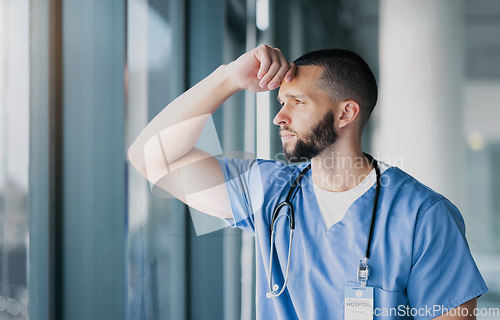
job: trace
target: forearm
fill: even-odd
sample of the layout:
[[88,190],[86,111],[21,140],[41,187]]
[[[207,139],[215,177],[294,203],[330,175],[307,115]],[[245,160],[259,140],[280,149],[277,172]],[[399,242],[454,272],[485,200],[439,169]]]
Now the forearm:
[[139,169],[144,167],[145,152],[162,152],[167,163],[172,163],[186,154],[193,148],[201,133],[204,125],[212,113],[216,111],[225,100],[241,89],[236,84],[231,83],[225,65],[218,68],[211,74],[169,104],[146,126],[129,149],[129,160]]

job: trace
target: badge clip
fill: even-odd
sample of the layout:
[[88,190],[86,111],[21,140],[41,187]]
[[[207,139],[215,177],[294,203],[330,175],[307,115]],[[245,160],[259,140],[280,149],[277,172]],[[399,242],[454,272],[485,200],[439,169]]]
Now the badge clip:
[[358,281],[359,282],[361,286],[365,287],[369,278],[370,270],[369,265],[368,267],[367,260],[369,260],[365,258],[365,259],[360,261],[357,271],[357,275]]

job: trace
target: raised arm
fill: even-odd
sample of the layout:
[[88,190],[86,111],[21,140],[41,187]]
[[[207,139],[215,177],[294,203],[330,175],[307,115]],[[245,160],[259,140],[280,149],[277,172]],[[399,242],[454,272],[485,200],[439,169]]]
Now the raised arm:
[[129,148],[128,157],[133,166],[148,180],[171,194],[190,206],[208,214],[231,219],[231,214],[228,196],[221,170],[216,159],[209,154],[194,147],[207,120],[229,97],[241,90],[249,90],[253,92],[260,92],[274,89],[280,85],[283,80],[290,82],[295,74],[295,66],[287,61],[278,49],[263,45],[244,54],[230,64],[221,66],[208,76],[169,104],[148,124]]

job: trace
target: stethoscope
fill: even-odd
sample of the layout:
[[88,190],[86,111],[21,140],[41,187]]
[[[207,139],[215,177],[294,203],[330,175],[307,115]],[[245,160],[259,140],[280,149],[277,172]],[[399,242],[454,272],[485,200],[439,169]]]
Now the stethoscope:
[[[271,242],[269,266],[269,287],[270,291],[266,295],[267,298],[274,298],[280,296],[284,291],[287,285],[288,280],[292,242],[295,225],[294,207],[291,202],[292,197],[301,179],[311,168],[311,164],[307,165],[295,179],[292,184],[285,201],[282,201],[274,210],[270,226]],[[277,284],[272,285],[272,272],[273,256],[275,244],[275,237],[274,226],[277,220],[282,216],[287,216],[289,221],[289,228],[290,232],[286,273],[284,283],[280,291]],[[381,184],[381,176],[379,167],[373,157],[365,153],[365,156],[370,160],[376,171],[376,187],[375,196],[370,223],[370,228],[367,241],[364,259],[360,260],[357,270],[357,277],[358,281],[361,286],[366,286],[370,273],[368,262],[371,252],[371,245],[375,223],[376,214]],[[280,216],[279,213],[283,207],[289,207],[288,213]]]

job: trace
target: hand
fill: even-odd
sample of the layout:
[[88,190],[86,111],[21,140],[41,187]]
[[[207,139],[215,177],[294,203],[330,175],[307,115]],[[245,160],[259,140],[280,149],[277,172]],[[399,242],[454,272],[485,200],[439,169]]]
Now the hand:
[[291,82],[295,74],[296,66],[292,62],[288,62],[278,48],[273,48],[267,45],[262,45],[244,54],[227,66],[228,75],[232,82],[233,80],[240,90],[249,90],[253,92],[261,92],[275,89],[281,85],[282,81]]

